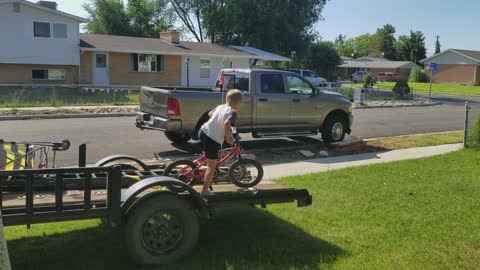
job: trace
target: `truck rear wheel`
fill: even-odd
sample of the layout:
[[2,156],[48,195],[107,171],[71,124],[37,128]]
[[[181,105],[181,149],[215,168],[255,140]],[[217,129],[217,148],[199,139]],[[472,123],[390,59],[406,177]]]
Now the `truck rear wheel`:
[[148,199],[139,205],[128,215],[125,227],[125,238],[127,249],[135,261],[140,264],[147,265],[161,265],[171,263],[187,255],[191,252],[197,242],[199,234],[199,220],[193,207],[185,200],[170,194],[163,194]]
[[188,142],[191,138],[188,134],[184,133],[169,131],[165,131],[165,136],[171,141],[176,144],[184,144]]

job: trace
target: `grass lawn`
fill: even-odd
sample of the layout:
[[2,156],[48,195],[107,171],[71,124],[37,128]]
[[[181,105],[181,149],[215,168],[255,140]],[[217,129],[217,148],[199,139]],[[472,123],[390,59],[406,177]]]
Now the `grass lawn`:
[[[433,83],[432,86],[432,94],[441,94],[462,95],[471,96],[480,95],[480,86],[461,85],[449,84],[445,84]],[[409,83],[410,87],[412,87],[414,93],[420,92],[424,93],[428,93],[430,85],[429,83]],[[395,83],[390,83],[384,82],[386,83],[377,83],[376,86],[390,89],[394,87]]]
[[133,105],[138,104],[139,98],[138,91],[117,91],[114,95],[114,91],[86,91],[80,88],[75,88],[57,87],[54,89],[50,87],[24,88],[0,87],[0,107],[12,108],[19,107],[38,107],[61,106],[74,106],[81,105],[85,106],[92,105],[120,105]]
[[401,149],[418,147],[422,147],[446,144],[450,144],[459,143],[463,142],[463,131],[454,131],[448,132],[434,134],[430,134],[412,135],[392,137],[378,138],[368,141],[368,145],[375,147],[379,147],[387,149]]
[[270,205],[266,210],[255,208],[230,208],[217,211],[214,218],[203,225],[199,243],[193,254],[176,265],[165,267],[151,267],[137,268],[129,259],[122,245],[120,231],[113,231],[96,220],[40,225],[33,225],[31,231],[21,227],[6,227],[6,233],[13,269],[170,269],[324,269],[477,269],[480,264],[479,202],[480,186],[480,153],[472,150],[463,150],[449,154],[430,158],[353,168],[324,173],[281,179],[281,183],[300,188],[308,188],[314,199],[312,207],[298,208],[293,204]]

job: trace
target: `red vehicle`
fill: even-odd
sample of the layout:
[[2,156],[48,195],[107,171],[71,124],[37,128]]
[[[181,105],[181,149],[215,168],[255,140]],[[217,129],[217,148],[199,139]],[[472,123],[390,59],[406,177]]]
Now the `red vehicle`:
[[395,82],[398,80],[399,76],[398,74],[390,72],[379,72],[377,76],[377,82]]
[[[217,174],[224,165],[234,157],[238,159],[228,168],[228,178],[230,182],[239,187],[246,188],[252,187],[258,184],[263,179],[263,168],[261,164],[254,159],[246,158],[241,155],[243,151],[240,145],[240,137],[235,133],[235,143],[233,147],[222,150],[219,154],[219,159],[216,166]],[[168,176],[176,178],[186,183],[191,186],[202,183],[206,172],[207,158],[204,152],[201,157],[193,161],[187,159],[174,161],[164,170],[164,176]]]

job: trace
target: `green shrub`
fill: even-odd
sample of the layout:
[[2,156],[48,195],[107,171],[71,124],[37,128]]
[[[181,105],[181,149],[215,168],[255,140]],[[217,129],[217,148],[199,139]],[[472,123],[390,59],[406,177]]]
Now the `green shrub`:
[[469,131],[467,139],[467,146],[475,148],[480,148],[480,116],[476,121],[472,129]]
[[368,88],[369,86],[371,89],[376,82],[376,79],[374,78],[369,74],[368,74],[363,77],[364,84],[363,85],[364,88]]
[[429,78],[428,77],[420,67],[417,66],[411,69],[409,77],[408,81],[411,82],[417,82],[421,83],[428,82]]
[[353,102],[354,96],[354,94],[353,89],[349,88],[342,88],[337,92],[343,95],[348,97],[351,102]]
[[398,80],[395,85],[393,89],[391,89],[401,97],[403,97],[406,95],[410,94],[410,89],[409,85],[407,81],[402,79],[403,80]]

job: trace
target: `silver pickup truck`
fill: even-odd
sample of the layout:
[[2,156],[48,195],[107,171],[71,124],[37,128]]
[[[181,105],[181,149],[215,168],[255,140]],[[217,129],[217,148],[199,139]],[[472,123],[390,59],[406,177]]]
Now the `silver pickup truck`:
[[167,138],[175,143],[185,143],[191,138],[197,139],[199,129],[208,119],[208,113],[218,105],[224,103],[226,91],[230,89],[238,89],[242,91],[244,96],[244,104],[239,112],[236,127],[240,133],[251,133],[255,138],[293,136],[304,136],[315,135],[320,132],[325,143],[330,143],[343,140],[346,133],[350,133],[353,119],[352,112],[352,106],[347,97],[333,92],[319,90],[301,76],[293,72],[263,69],[224,69],[220,72],[214,89],[165,87],[161,88],[142,87],[140,95],[140,110],[137,115],[136,126],[141,129],[150,129],[164,131]]

